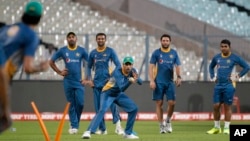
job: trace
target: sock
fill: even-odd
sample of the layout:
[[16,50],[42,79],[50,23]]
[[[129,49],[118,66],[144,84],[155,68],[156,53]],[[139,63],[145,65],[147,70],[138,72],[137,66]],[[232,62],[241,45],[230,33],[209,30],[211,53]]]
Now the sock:
[[167,116],[166,121],[166,123],[170,123],[171,122],[171,118]]
[[121,127],[121,123],[119,119],[116,123],[116,127]]
[[214,121],[214,127],[216,128],[220,128],[220,121]]
[[226,121],[225,120],[224,127],[225,128],[229,128],[230,122]]
[[159,122],[159,123],[160,128],[163,124],[164,127],[164,122]]

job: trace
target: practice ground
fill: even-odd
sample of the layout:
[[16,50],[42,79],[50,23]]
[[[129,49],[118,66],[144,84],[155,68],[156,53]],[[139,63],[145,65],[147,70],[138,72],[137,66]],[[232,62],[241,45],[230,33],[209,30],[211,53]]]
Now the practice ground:
[[[159,134],[159,127],[157,121],[136,121],[135,125],[134,130],[140,138],[138,141],[229,141],[229,135],[220,134],[214,135],[209,135],[205,132],[210,129],[213,125],[213,121],[172,121],[173,127],[173,133],[169,134]],[[38,121],[14,121],[13,126],[8,130],[0,135],[0,141],[45,141],[45,138],[39,125]],[[83,132],[87,127],[90,121],[82,121],[80,129],[78,134],[74,135],[69,135],[68,132],[69,122],[65,120],[65,122],[60,139],[60,141],[77,141],[82,140],[81,136]],[[126,140],[119,136],[114,133],[115,126],[110,122],[112,121],[107,121],[108,135],[92,135],[91,141],[121,141]],[[59,121],[45,121],[45,126],[46,126],[51,139],[51,141],[55,140],[55,136],[59,125]],[[232,124],[250,124],[250,121],[232,121],[231,125]],[[122,122],[123,127],[125,127],[125,122],[126,121]]]

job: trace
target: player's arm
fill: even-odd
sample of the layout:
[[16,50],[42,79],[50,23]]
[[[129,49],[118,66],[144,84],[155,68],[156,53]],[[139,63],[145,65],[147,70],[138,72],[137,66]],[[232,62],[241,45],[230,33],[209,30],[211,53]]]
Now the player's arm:
[[93,59],[92,54],[91,52],[88,58],[87,68],[86,72],[87,70],[87,78],[88,80],[92,80],[91,70],[94,64],[94,57]]
[[177,78],[180,78],[181,80],[181,68],[179,64],[177,67],[176,65],[176,74]]
[[82,84],[84,85],[88,84],[87,67],[88,58],[88,54],[84,48],[83,53],[83,60],[82,61],[83,65],[82,65],[83,67],[82,71],[84,76],[82,77],[83,79],[81,81]]
[[129,86],[131,83],[128,79],[123,81],[122,78],[123,80],[123,75],[122,77],[123,74],[119,72],[118,68],[116,68],[116,69],[112,74],[112,76],[115,81],[115,82],[120,89],[121,91],[125,91]]
[[88,61],[86,71],[86,78],[89,82],[88,83],[90,87],[94,87],[94,84],[92,79],[91,70],[94,64],[94,59],[92,53],[90,53],[88,59]]
[[46,71],[48,69],[49,65],[48,61],[43,61],[38,64],[39,65],[34,65],[34,57],[32,56],[25,56],[24,58],[23,67],[24,71],[29,74],[39,72]]
[[50,60],[49,63],[50,67],[58,74],[62,76],[66,76],[68,73],[67,69],[61,70],[58,68],[54,60]]
[[51,58],[49,62],[50,67],[58,74],[62,76],[64,76],[68,74],[68,73],[67,69],[61,70],[58,68],[55,62],[57,59],[61,57],[61,49],[57,51]]
[[117,68],[121,67],[121,64],[117,55],[115,51],[113,49],[112,51],[112,60]]
[[178,65],[175,67],[176,71],[176,78],[177,76],[176,81],[176,85],[178,88],[181,84],[181,78],[182,80],[181,75],[181,69],[180,65]]
[[132,76],[134,80],[134,81],[140,85],[142,85],[142,79],[140,78],[138,73],[136,69],[134,68],[132,68]]
[[39,44],[39,40],[36,34],[34,33],[26,36],[25,37],[28,42],[25,42],[23,46],[24,46],[24,52],[23,67],[24,71],[29,74],[38,72],[45,71],[49,68],[49,64],[48,60],[45,61],[41,61],[38,65],[34,65],[34,59],[35,53],[37,49]]
[[154,70],[156,67],[156,65],[154,64],[149,64],[149,78],[150,82],[153,82],[154,80]]
[[242,68],[242,69],[238,75],[240,77],[244,76],[250,69],[250,67],[245,60],[243,60],[240,56],[239,59],[238,63]]
[[154,76],[154,70],[156,67],[156,65],[155,64],[151,64],[150,62],[149,67],[149,73],[150,87],[151,89],[155,89],[156,87],[156,85],[154,79],[155,79]]
[[210,78],[213,79],[214,79],[215,76],[214,69],[216,65],[216,60],[217,59],[213,58],[209,66],[209,70]]

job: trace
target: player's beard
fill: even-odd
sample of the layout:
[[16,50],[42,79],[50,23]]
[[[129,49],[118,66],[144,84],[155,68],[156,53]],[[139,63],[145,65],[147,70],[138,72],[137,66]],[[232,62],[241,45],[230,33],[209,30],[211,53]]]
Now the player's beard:
[[230,51],[226,50],[221,50],[221,51],[224,56],[228,56],[230,53]]
[[132,69],[130,67],[126,67],[125,70],[125,71],[128,75],[130,73]]
[[104,47],[105,45],[105,43],[103,42],[98,42],[98,46],[100,47]]
[[75,47],[76,43],[75,41],[69,41],[68,44],[69,46],[74,47]]
[[164,49],[168,49],[169,48],[169,44],[163,45],[162,43],[162,48]]

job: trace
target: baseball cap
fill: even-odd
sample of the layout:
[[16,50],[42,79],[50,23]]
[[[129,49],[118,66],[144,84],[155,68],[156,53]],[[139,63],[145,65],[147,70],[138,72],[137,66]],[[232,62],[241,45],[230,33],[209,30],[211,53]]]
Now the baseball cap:
[[42,4],[38,1],[31,1],[27,3],[25,9],[24,13],[31,16],[41,16],[43,12],[43,8]]
[[69,32],[66,37],[70,36],[71,35],[77,36],[76,35],[74,32]]
[[133,64],[134,62],[133,58],[130,56],[128,56],[124,58],[123,61],[124,65],[125,63],[129,63]]

